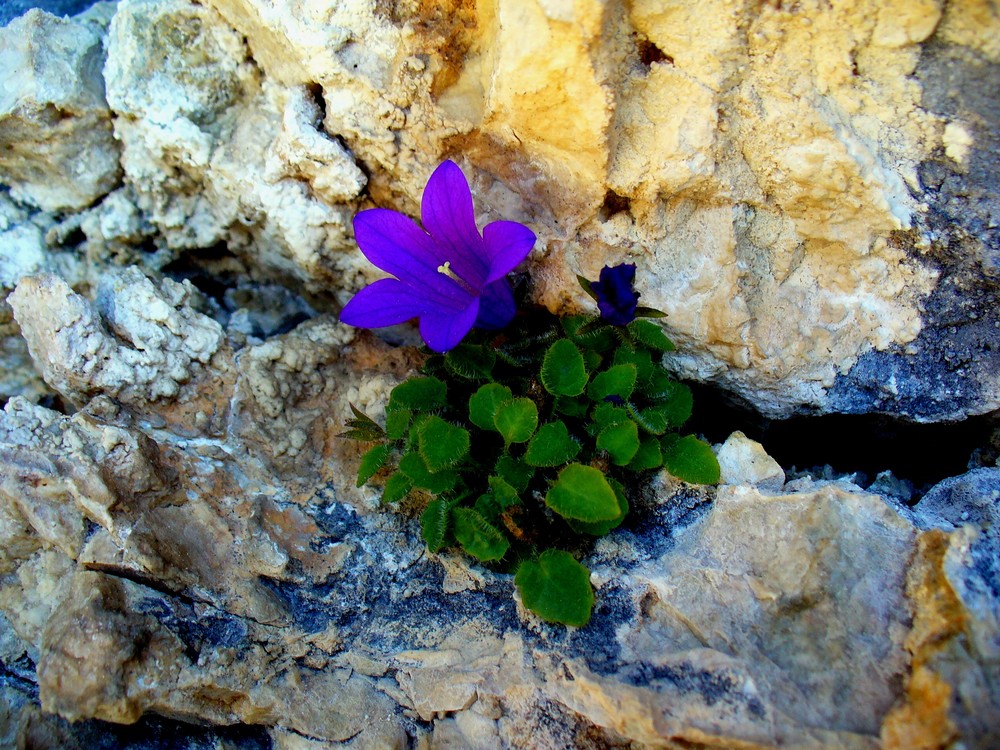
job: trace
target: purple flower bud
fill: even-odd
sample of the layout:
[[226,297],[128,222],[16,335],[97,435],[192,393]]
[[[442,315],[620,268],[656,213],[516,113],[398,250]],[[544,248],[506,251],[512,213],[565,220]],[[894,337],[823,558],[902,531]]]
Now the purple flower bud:
[[600,273],[599,281],[589,283],[595,294],[602,319],[613,325],[626,325],[634,320],[640,295],[632,287],[637,267],[633,264],[620,264],[613,267],[605,266]]

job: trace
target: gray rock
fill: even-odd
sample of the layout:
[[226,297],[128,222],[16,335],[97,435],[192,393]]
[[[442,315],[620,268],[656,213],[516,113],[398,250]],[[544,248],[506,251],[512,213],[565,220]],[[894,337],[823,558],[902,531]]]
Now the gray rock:
[[103,75],[104,49],[99,26],[62,19],[34,9],[0,30],[0,70],[4,71],[4,85],[0,92],[0,182],[10,186],[13,197],[51,212],[85,208],[113,189],[120,179],[119,148],[113,136],[110,111],[105,100]]

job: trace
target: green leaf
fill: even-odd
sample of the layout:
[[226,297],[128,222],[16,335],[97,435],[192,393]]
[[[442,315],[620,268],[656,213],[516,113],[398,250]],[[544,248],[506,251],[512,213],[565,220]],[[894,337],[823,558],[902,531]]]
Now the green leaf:
[[644,409],[639,409],[630,403],[626,407],[629,414],[639,427],[650,434],[661,435],[666,431],[669,425],[668,419],[663,407],[651,407]]
[[497,461],[494,470],[495,474],[510,484],[519,494],[526,491],[534,474],[534,468],[508,455],[502,455]]
[[604,352],[614,344],[614,338],[607,323],[599,318],[578,315],[562,318],[562,327],[566,334],[579,348],[596,352]]
[[584,416],[590,407],[590,403],[586,400],[578,397],[570,397],[560,396],[555,398],[554,403],[555,410],[561,414],[571,417],[580,417]]
[[619,526],[627,515],[629,508],[623,485],[613,479],[608,481],[612,488],[618,501],[620,513],[616,518],[607,521],[587,522],[569,520],[567,522],[574,531],[594,536],[603,536]]
[[508,482],[500,476],[491,475],[488,480],[492,495],[498,502],[502,510],[512,506],[520,504],[521,501],[517,490]]
[[356,427],[339,434],[339,437],[356,440],[362,442],[371,442],[381,440],[385,438],[385,434],[380,428],[376,430],[369,428],[360,428]]
[[389,476],[385,483],[381,499],[382,503],[394,503],[399,501],[409,493],[413,486],[412,480],[403,473],[398,471]]
[[587,390],[588,397],[595,401],[602,401],[609,396],[617,396],[626,401],[631,395],[636,382],[637,372],[636,366],[631,363],[626,363],[612,366],[607,370],[594,376]]
[[454,471],[446,470],[435,473],[430,472],[419,453],[415,451],[409,451],[400,459],[399,470],[405,474],[412,482],[413,486],[427,490],[434,494],[440,494],[454,488],[458,479],[458,474]]
[[442,499],[437,498],[430,501],[421,516],[421,536],[430,552],[437,553],[444,545],[447,533],[449,514],[449,504]]
[[387,412],[403,409],[426,412],[443,408],[446,404],[447,388],[445,382],[433,377],[413,377],[398,385],[391,391]]
[[635,313],[635,317],[646,318],[662,318],[667,316],[667,313],[656,309],[644,306],[637,306]]
[[679,428],[690,418],[693,406],[693,398],[690,388],[685,384],[675,381],[671,381],[670,385],[661,390],[660,404],[655,408],[661,411],[666,419],[668,428]]
[[370,441],[382,439],[385,434],[382,428],[352,403],[348,405],[356,418],[347,421],[346,425],[351,429],[339,436],[342,437],[364,441]]
[[388,444],[384,444],[371,447],[362,457],[359,466],[357,483],[356,486],[361,487],[383,467],[391,452],[392,446]]
[[652,349],[663,352],[675,351],[675,347],[671,340],[664,334],[661,327],[647,320],[636,319],[629,324],[628,328],[634,339],[643,345]]
[[538,413],[536,405],[529,398],[521,397],[510,400],[498,408],[494,417],[494,424],[503,437],[506,443],[521,443],[527,441],[535,431],[538,423]]
[[619,506],[614,492],[603,475],[598,469],[577,463],[573,463],[563,469],[547,493],[545,499],[546,504],[554,511],[565,518],[589,522],[614,519],[620,514]]
[[535,560],[525,560],[519,567],[515,576],[515,582],[525,607],[539,615],[544,621],[582,627],[589,621],[594,601],[594,596],[588,569],[575,560],[567,551],[548,549]]
[[407,409],[400,409],[400,410],[388,412],[386,416],[386,436],[391,440],[401,440],[407,433],[413,413]]
[[503,510],[493,494],[483,493],[476,500],[472,508],[491,524],[495,525],[499,517]]
[[418,449],[429,471],[436,472],[454,465],[468,454],[470,446],[470,436],[467,430],[452,424],[437,416],[432,416],[422,424],[418,432]]
[[448,352],[445,357],[445,365],[449,372],[459,377],[470,380],[488,380],[496,360],[496,354],[494,350],[485,346],[463,343]]
[[546,390],[553,395],[574,396],[583,393],[587,382],[587,374],[583,357],[578,348],[568,339],[559,339],[547,349],[543,362],[540,375],[542,383]]
[[716,484],[720,477],[720,468],[715,455],[709,445],[694,436],[690,435],[674,440],[665,440],[663,447],[664,466],[669,473],[684,481],[695,484]]
[[506,386],[495,383],[490,383],[480,387],[469,399],[469,417],[471,422],[482,429],[493,431],[497,431],[494,418],[500,405],[511,400],[513,396],[511,389]]
[[615,405],[611,403],[605,402],[597,405],[594,409],[593,416],[593,420],[599,431],[604,428],[611,425],[624,423],[629,420],[629,413],[626,408]]
[[510,545],[506,536],[493,526],[479,513],[475,510],[462,507],[452,509],[453,532],[456,539],[468,553],[483,562],[498,560],[505,555]]
[[611,425],[604,428],[599,434],[596,442],[598,449],[607,451],[613,463],[617,465],[626,465],[631,461],[638,451],[640,445],[637,425],[630,420],[623,423]]
[[576,277],[580,286],[593,300],[597,301],[598,297],[597,293],[593,288],[590,281],[581,275],[577,274]]
[[655,436],[647,436],[640,443],[639,449],[628,465],[628,468],[636,472],[659,468],[663,463],[660,442]]
[[574,459],[581,449],[580,444],[571,437],[565,424],[561,421],[556,421],[542,426],[532,438],[527,447],[524,457],[525,463],[538,467],[552,467],[564,464]]
[[627,347],[620,347],[615,353],[613,360],[613,365],[626,364],[630,363],[635,365],[637,369],[637,383],[640,388],[645,387],[651,377],[654,370],[654,366],[650,352],[644,349],[634,350]]

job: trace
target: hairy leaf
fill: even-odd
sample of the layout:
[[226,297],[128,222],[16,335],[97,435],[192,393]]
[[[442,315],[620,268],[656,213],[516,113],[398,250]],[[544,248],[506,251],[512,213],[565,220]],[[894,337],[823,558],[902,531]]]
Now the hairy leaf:
[[613,360],[613,365],[626,364],[630,363],[635,365],[637,369],[637,385],[640,389],[645,387],[654,372],[654,364],[649,351],[644,349],[634,350],[627,347],[620,347],[615,353]]
[[432,416],[420,426],[418,434],[418,445],[420,454],[429,471],[438,472],[459,462],[468,454],[470,446],[470,436],[467,430],[452,424],[436,416]]
[[693,435],[689,435],[678,439],[663,441],[663,452],[664,466],[669,473],[681,480],[695,484],[716,484],[720,477],[720,469],[717,459],[710,446]]
[[361,487],[368,482],[368,480],[378,472],[386,462],[392,450],[392,446],[388,444],[377,445],[368,450],[362,457],[359,466],[357,482],[356,486]]
[[534,468],[517,459],[505,454],[498,459],[494,470],[496,475],[502,478],[507,482],[519,493],[525,492],[534,474]]
[[647,436],[640,441],[639,449],[628,465],[629,469],[636,472],[659,468],[663,463],[660,442],[655,436]]
[[540,375],[542,383],[546,390],[553,395],[574,396],[583,393],[587,382],[587,373],[583,357],[578,348],[568,339],[559,339],[548,348],[544,357]]
[[485,346],[463,343],[445,354],[445,365],[449,372],[459,377],[469,380],[488,380],[496,360],[496,354],[494,350]]
[[690,418],[693,407],[693,398],[690,388],[685,384],[673,380],[663,394],[657,407],[667,420],[667,427],[676,429],[680,427]]
[[619,515],[620,509],[614,492],[601,472],[596,468],[575,463],[564,468],[546,494],[545,503],[554,511],[565,518],[589,522],[615,519]]
[[458,474],[450,469],[434,473],[429,470],[420,454],[415,451],[409,451],[400,459],[399,470],[412,480],[413,486],[425,489],[434,494],[440,494],[454,488],[458,480]]
[[386,436],[391,440],[401,440],[407,433],[413,413],[407,409],[401,409],[397,411],[388,412],[386,416]]
[[645,431],[652,434],[659,435],[663,434],[667,429],[669,425],[668,417],[662,407],[651,407],[644,409],[640,409],[629,403],[627,407],[629,413],[633,420]]
[[501,559],[506,553],[510,545],[509,540],[497,528],[493,526],[479,513],[475,510],[462,507],[457,507],[452,510],[453,532],[456,540],[460,542],[465,551],[484,562]]
[[427,412],[443,408],[446,404],[447,388],[444,382],[434,377],[413,377],[398,385],[391,391],[387,412],[402,409]]
[[539,615],[542,619],[550,622],[582,627],[589,621],[594,600],[589,571],[565,551],[550,549],[544,552],[535,560],[525,560],[519,567],[515,576],[515,584],[520,592],[525,607]]
[[565,424],[561,420],[543,425],[531,439],[527,447],[524,457],[524,462],[532,466],[543,467],[552,467],[564,464],[572,460],[579,453],[581,448],[580,444],[571,437]]
[[383,488],[382,503],[393,503],[397,502],[403,498],[409,493],[413,486],[412,480],[402,472],[398,471],[389,476]]
[[469,399],[469,419],[476,426],[489,431],[498,431],[493,419],[500,405],[511,400],[513,396],[511,389],[506,386],[496,383],[490,383],[480,387]]
[[492,495],[500,505],[502,510],[521,503],[517,490],[508,482],[500,476],[491,475],[488,480]]
[[599,434],[596,442],[598,449],[607,451],[613,463],[622,466],[628,464],[638,452],[640,444],[636,422],[629,420],[623,423],[606,426]]
[[626,408],[605,402],[597,405],[594,410],[593,416],[594,424],[598,427],[598,431],[610,425],[623,423],[629,420],[629,413]]
[[675,351],[675,346],[665,334],[660,326],[647,320],[636,319],[629,324],[628,328],[634,339],[643,345],[652,349],[663,352]]
[[626,363],[612,366],[607,370],[594,376],[587,390],[588,397],[595,401],[602,401],[609,396],[615,396],[626,401],[631,395],[636,382],[637,372],[636,366],[631,363]]
[[443,499],[437,498],[430,501],[421,517],[421,536],[430,552],[437,553],[444,545],[447,533],[449,514],[449,505]]
[[498,408],[494,417],[494,424],[503,437],[506,443],[521,443],[527,441],[535,431],[538,421],[538,413],[536,405],[529,398],[521,397],[510,400]]
[[603,536],[621,524],[629,511],[629,507],[623,484],[609,478],[609,483],[613,490],[618,501],[620,513],[616,518],[606,521],[586,522],[569,520],[568,523],[574,531],[594,536]]

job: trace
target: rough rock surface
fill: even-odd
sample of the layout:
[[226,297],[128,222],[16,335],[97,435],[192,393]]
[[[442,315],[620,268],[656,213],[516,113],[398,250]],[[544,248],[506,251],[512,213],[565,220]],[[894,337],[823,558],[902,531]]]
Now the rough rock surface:
[[[391,350],[370,336],[356,337],[322,317],[192,369],[178,389],[133,407],[117,382],[78,362],[95,330],[121,330],[118,339],[138,343],[137,331],[158,327],[191,362],[206,348],[189,297],[169,308],[174,314],[124,323],[124,312],[98,296],[62,327],[65,343],[36,354],[53,388],[87,404],[70,417],[14,397],[0,416],[2,546],[0,607],[37,673],[39,716],[29,695],[8,709],[20,716],[17,732],[76,731],[37,717],[134,722],[146,713],[220,725],[263,725],[276,745],[375,747],[667,747],[679,745],[826,748],[907,748],[960,737],[967,747],[990,747],[1000,718],[996,683],[1000,637],[997,598],[986,585],[997,579],[993,518],[1000,490],[995,469],[940,485],[912,513],[846,484],[798,482],[796,492],[776,495],[744,484],[707,492],[662,480],[622,528],[587,553],[599,601],[591,625],[579,630],[545,625],[521,608],[508,578],[449,555],[427,556],[414,519],[379,509],[377,492],[352,486],[358,451],[337,437],[351,401],[369,409],[415,364],[405,349]],[[13,301],[20,312],[51,296],[50,276],[22,280]],[[185,422],[186,392],[211,393],[218,407],[209,420]],[[143,288],[134,273],[112,275],[107,287],[123,290],[122,277]],[[89,390],[64,373],[88,372]]]
[[0,484],[0,747],[450,748],[995,748],[1000,742],[1000,468],[984,467],[942,482],[911,508],[843,481],[786,478],[764,447],[735,432],[718,450],[724,481],[716,491],[658,478],[621,528],[584,550],[598,604],[586,629],[550,627],[522,608],[509,578],[448,552],[429,556],[419,538],[415,507],[398,514],[381,508],[378,489],[354,487],[359,448],[338,438],[353,403],[378,420],[390,388],[420,363],[406,331],[358,332],[335,322],[336,307],[376,275],[353,244],[351,216],[372,204],[417,213],[423,182],[443,157],[457,159],[472,181],[480,218],[529,222],[540,242],[526,266],[534,301],[563,312],[586,305],[574,277],[626,259],[637,264],[643,303],[665,310],[678,373],[720,383],[772,416],[804,411],[887,412],[918,420],[956,419],[1000,407],[997,181],[1000,16],[987,0],[822,3],[541,1],[121,0],[64,21],[35,11],[0,32],[0,70],[32,69],[0,83],[0,135],[13,143],[0,159]]
[[87,23],[58,18],[34,9],[0,29],[0,67],[4,72],[4,82],[0,92],[0,182],[10,187],[15,198],[48,211],[62,211],[85,208],[110,191],[120,180],[119,148],[112,135],[111,114],[104,95],[102,27],[97,22]]

